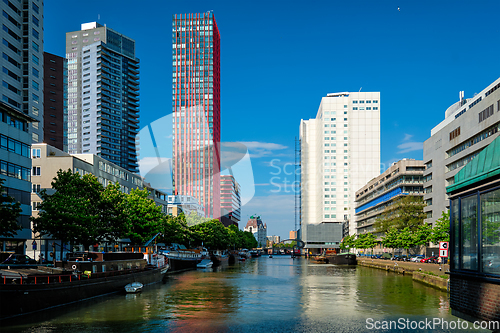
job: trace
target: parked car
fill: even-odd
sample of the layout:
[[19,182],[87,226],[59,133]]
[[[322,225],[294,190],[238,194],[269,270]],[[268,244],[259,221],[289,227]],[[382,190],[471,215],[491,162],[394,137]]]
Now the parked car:
[[420,260],[420,262],[425,263],[438,263],[438,257],[436,256],[432,256],[430,257],[424,258]]
[[4,260],[1,264],[8,265],[36,265],[37,261],[33,259],[26,255],[20,254],[11,254],[8,258]]
[[392,258],[392,255],[389,253],[386,252],[382,254],[381,259],[387,260]]
[[422,255],[416,255],[410,258],[411,263],[412,262],[420,262],[421,259],[424,259],[424,256]]
[[408,261],[409,259],[407,255],[400,255],[399,257],[398,255],[397,261]]

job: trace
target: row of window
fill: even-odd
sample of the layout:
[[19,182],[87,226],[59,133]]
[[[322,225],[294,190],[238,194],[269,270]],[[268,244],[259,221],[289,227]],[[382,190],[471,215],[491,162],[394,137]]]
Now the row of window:
[[[498,132],[498,131],[500,127],[500,123],[497,123],[497,124],[481,132],[469,140],[455,147],[447,152],[447,158],[451,157],[457,154],[475,144],[485,139]],[[432,166],[432,160],[429,167],[428,165],[427,168],[428,168]]]
[[478,117],[479,115],[479,123],[488,118],[494,114],[494,108],[493,104],[492,104],[484,110],[480,112],[479,111]]
[[10,151],[25,157],[30,157],[29,155],[30,149],[30,145],[28,145],[19,141],[13,139],[2,134],[0,134],[0,148],[3,149]]
[[21,166],[5,161],[0,160],[0,174],[2,175],[28,181],[31,181],[30,169]]

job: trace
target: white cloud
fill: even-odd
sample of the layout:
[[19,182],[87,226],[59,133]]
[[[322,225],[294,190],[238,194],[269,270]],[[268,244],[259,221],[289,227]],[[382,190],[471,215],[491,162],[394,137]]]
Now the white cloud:
[[406,134],[405,132],[405,136],[403,140],[404,141],[409,141],[413,136],[414,135]]
[[268,156],[275,156],[274,151],[287,149],[288,147],[280,144],[254,141],[250,141],[248,142],[239,142],[247,147],[249,151],[252,158],[258,158]]
[[398,152],[399,154],[406,153],[413,151],[423,150],[423,142],[406,142],[397,146],[397,147],[399,150]]

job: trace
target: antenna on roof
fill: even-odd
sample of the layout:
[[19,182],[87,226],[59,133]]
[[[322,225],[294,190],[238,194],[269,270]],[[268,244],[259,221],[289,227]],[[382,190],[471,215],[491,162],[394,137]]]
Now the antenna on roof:
[[360,87],[359,92],[361,92],[362,88],[363,87]]

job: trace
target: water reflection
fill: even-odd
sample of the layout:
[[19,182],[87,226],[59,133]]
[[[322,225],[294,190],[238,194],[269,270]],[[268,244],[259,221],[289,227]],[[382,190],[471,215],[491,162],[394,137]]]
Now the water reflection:
[[361,267],[353,268],[342,268],[329,265],[317,265],[306,260],[275,256],[273,259],[264,257],[225,267],[187,272],[170,276],[166,283],[146,287],[140,295],[115,295],[99,298],[92,301],[63,308],[57,308],[23,320],[23,324],[17,322],[9,327],[3,327],[2,332],[194,332],[249,332],[288,331],[355,332],[366,331],[366,318],[408,318],[441,317],[451,321],[455,318],[450,315],[447,294],[412,281],[411,277],[398,275],[389,272]]

